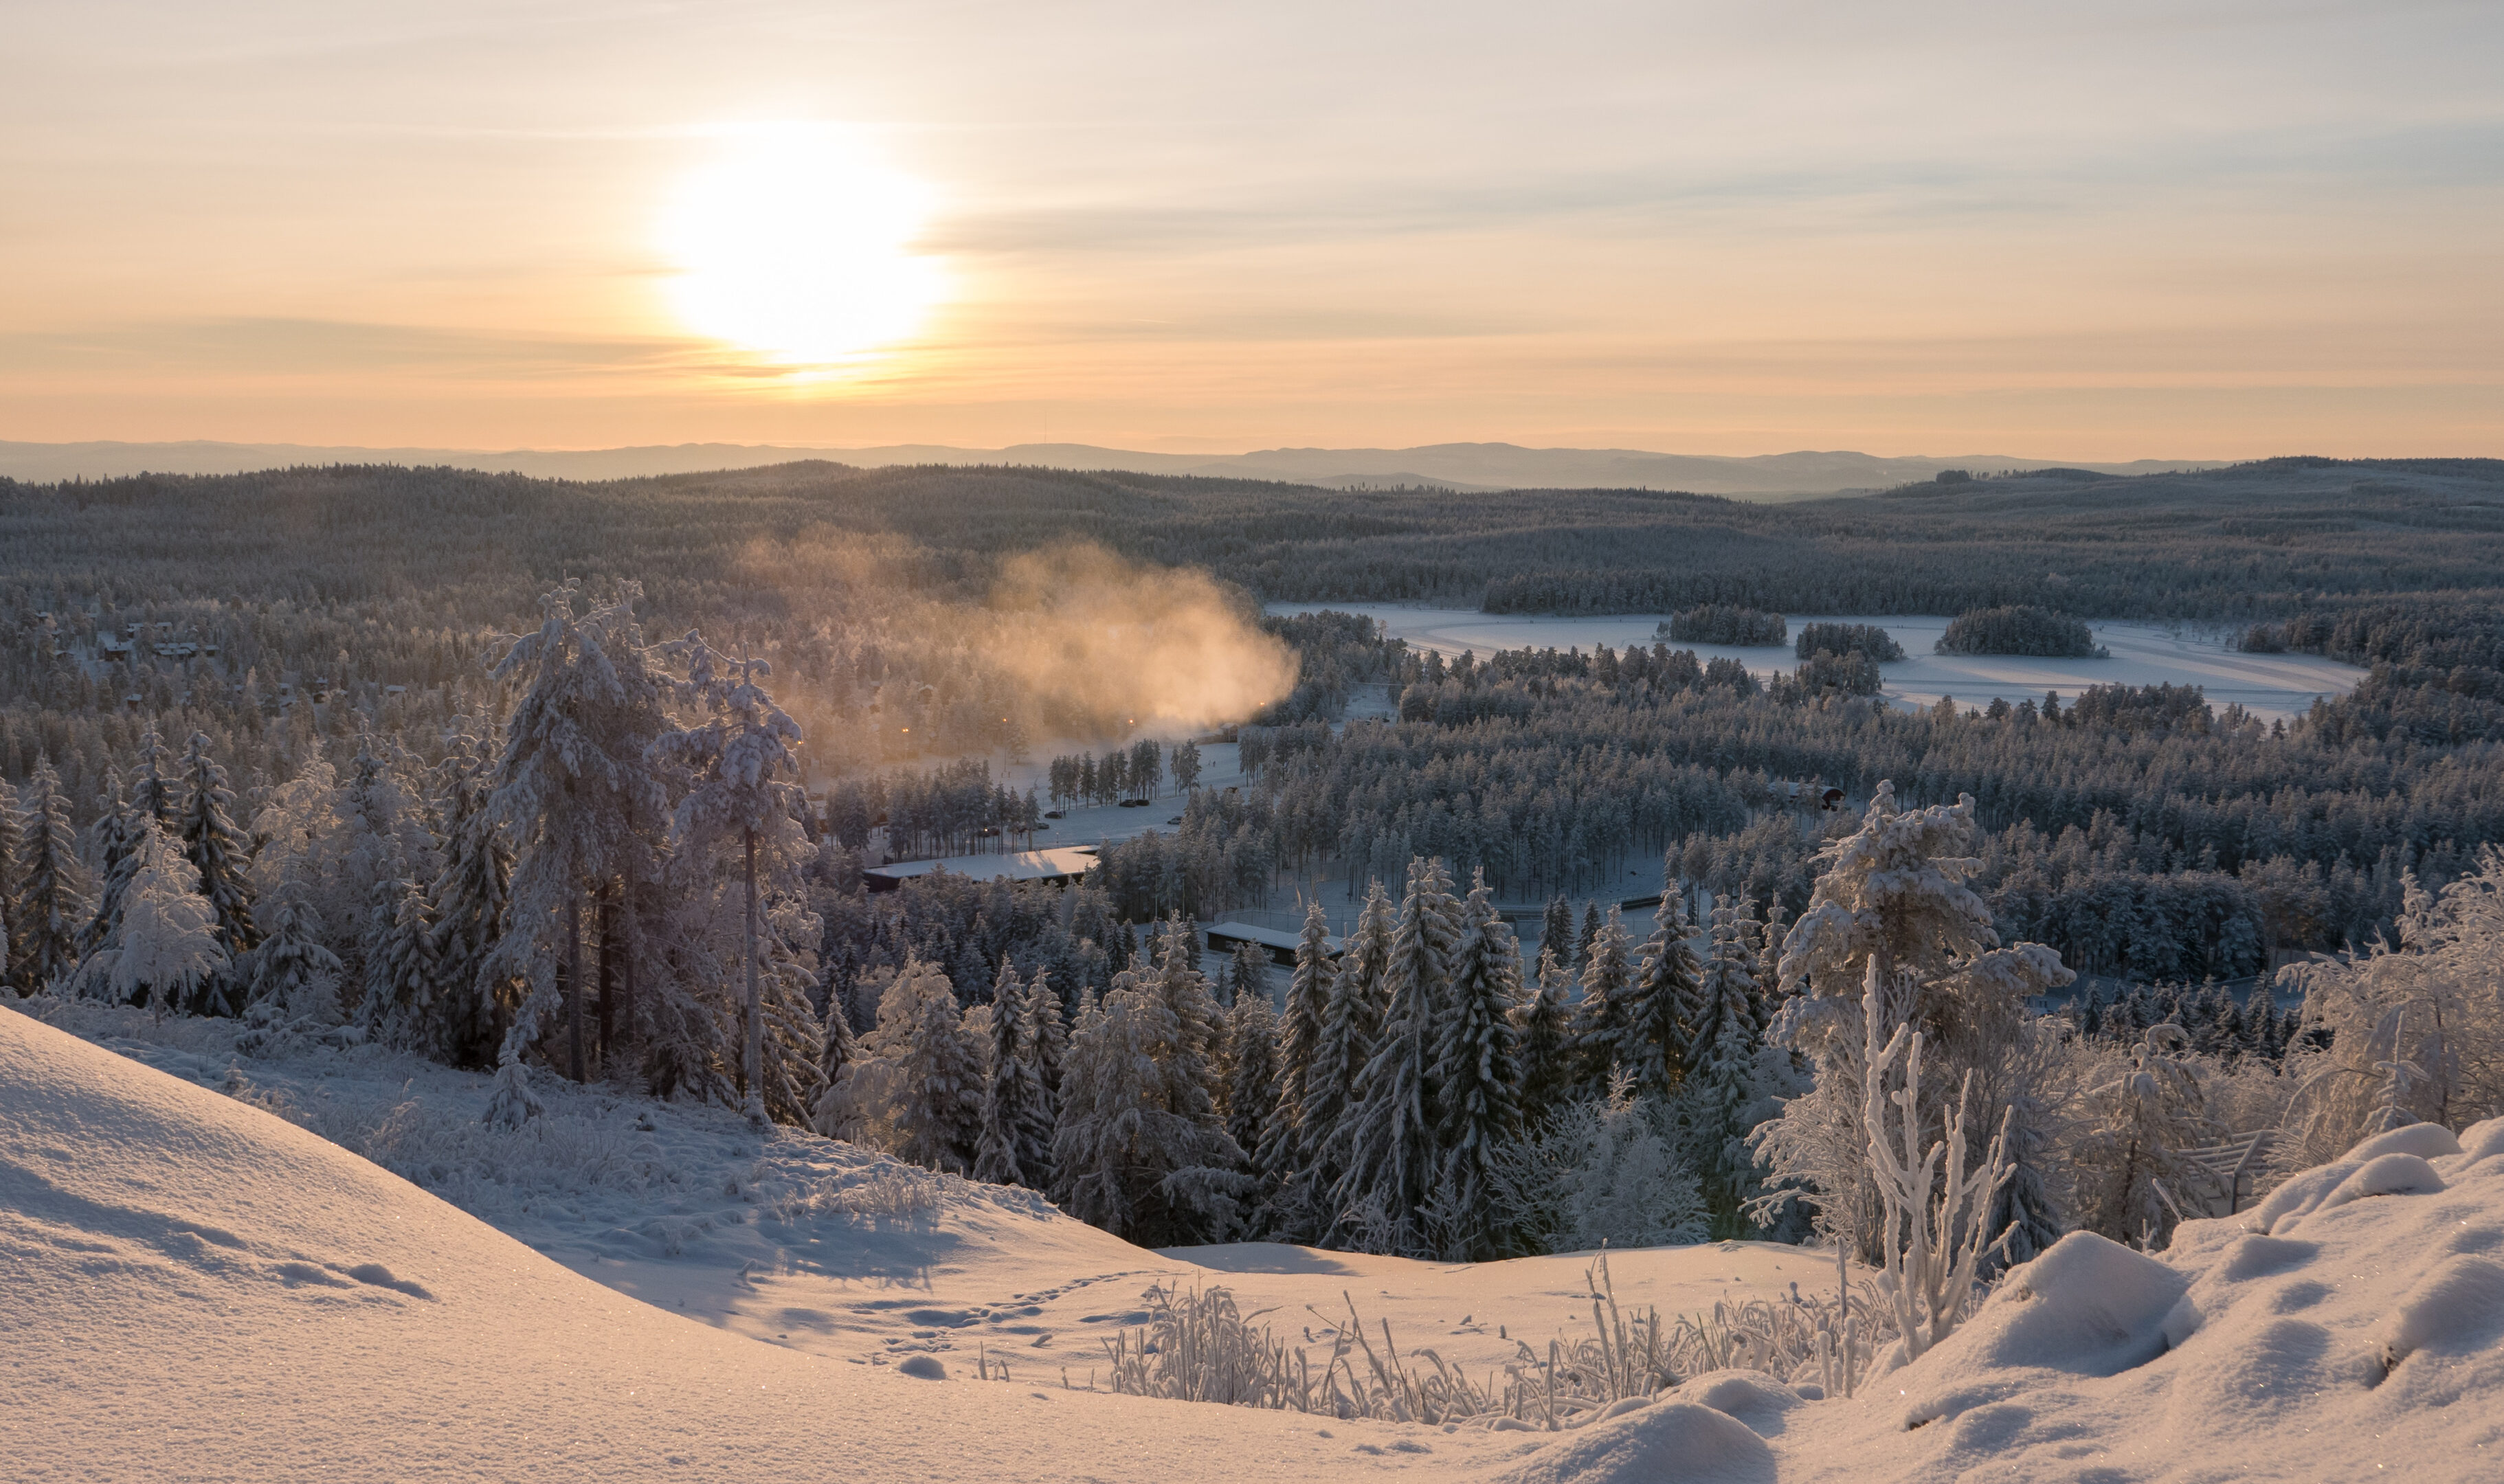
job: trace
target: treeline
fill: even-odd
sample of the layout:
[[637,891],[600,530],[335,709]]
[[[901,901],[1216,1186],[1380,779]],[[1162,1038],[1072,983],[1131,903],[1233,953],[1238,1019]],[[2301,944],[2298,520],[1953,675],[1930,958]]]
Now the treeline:
[[2107,652],[2096,644],[2089,627],[2079,619],[2036,605],[2013,604],[1965,612],[1951,620],[1935,645],[1938,653],[2080,658],[2104,657]]
[[1743,646],[1780,645],[1787,640],[1787,624],[1783,615],[1735,604],[1707,604],[1674,614],[1671,619],[1658,626],[1658,637],[1676,642]]
[[1873,661],[1883,663],[1902,660],[1906,655],[1900,645],[1883,626],[1830,622],[1817,622],[1804,625],[1795,643],[1795,656],[1804,662],[1822,653],[1837,655],[1861,655]]

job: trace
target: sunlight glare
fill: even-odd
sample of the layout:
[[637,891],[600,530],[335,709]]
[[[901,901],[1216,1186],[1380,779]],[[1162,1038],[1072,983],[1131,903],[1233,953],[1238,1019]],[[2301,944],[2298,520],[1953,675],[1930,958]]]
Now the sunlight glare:
[[827,124],[780,122],[727,130],[721,155],[693,173],[676,193],[663,223],[662,247],[678,270],[668,287],[677,315],[692,329],[793,367],[837,365],[914,334],[944,288],[940,261],[913,251],[929,208],[927,188],[885,163],[856,134]]

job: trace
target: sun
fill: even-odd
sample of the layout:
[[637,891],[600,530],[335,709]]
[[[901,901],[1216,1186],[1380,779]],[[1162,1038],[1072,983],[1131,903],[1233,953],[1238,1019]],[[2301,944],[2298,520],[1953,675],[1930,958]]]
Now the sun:
[[663,216],[660,245],[676,269],[667,286],[676,313],[691,331],[740,347],[778,364],[798,367],[841,365],[915,334],[943,293],[944,273],[939,259],[915,251],[927,217],[931,193],[921,183],[889,166],[857,133],[825,123],[772,123],[724,129],[720,154],[682,181]]

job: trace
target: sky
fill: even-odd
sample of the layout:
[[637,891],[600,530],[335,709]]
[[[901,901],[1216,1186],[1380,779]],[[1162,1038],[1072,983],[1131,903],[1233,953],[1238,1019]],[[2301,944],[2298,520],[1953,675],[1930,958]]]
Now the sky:
[[425,7],[351,0],[12,0],[0,84],[0,439],[243,440],[543,449],[713,440],[834,445],[1068,441],[1184,452],[1478,440],[1731,455],[1813,448],[2088,459],[2504,453],[2504,6],[2382,0],[1813,3],[1113,3],[1109,0],[435,0]]

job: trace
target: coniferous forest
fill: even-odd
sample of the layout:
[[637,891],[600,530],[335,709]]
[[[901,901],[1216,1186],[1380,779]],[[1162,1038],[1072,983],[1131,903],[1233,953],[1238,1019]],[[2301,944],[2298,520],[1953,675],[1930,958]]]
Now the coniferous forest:
[[[1050,1197],[1146,1246],[1253,1236],[1456,1258],[1741,1234],[1871,1238],[1856,1108],[1871,1052],[1841,1019],[1874,975],[1937,1047],[1933,1108],[1962,1076],[2009,1116],[2000,1260],[2024,1258],[2073,1226],[2146,1240],[2201,1199],[2203,1152],[2268,1128],[2292,1161],[2399,1114],[2455,1123],[2497,1112],[2504,1016],[2446,976],[2491,948],[2504,791],[2504,464],[2283,460],[2199,474],[2120,479],[2062,470],[1772,506],[1647,492],[1367,492],[1015,468],[776,468],[591,485],[430,469],[332,468],[0,488],[0,899],[8,988],[241,1020],[246,1048],[383,1043],[497,1075],[495,1119],[527,1122],[547,1077],[715,1102]],[[1688,642],[1784,643],[1779,609],[1952,615],[1955,648],[2078,655],[2090,618],[2210,624],[2249,651],[2320,653],[2370,669],[2353,693],[2271,722],[2171,684],[1905,710],[1876,695],[1894,641],[1869,626],[1804,624],[1793,668],[1765,680]],[[1462,656],[1414,651],[1356,614],[1263,617],[1261,603],[1432,600],[1525,613],[1675,612],[1652,644]],[[868,853],[939,854],[1038,830],[1043,809],[1159,796],[1169,778],[1178,822],[1107,846],[1080,883],[1003,885],[939,874],[872,893]],[[1211,967],[1193,923],[1310,899],[1319,881],[1350,926],[1311,904],[1291,965],[1249,951]],[[996,781],[989,764],[1049,754],[1042,796]],[[1235,746],[1239,782],[1199,787],[1202,742]],[[1160,742],[1137,714],[1194,718]]]

